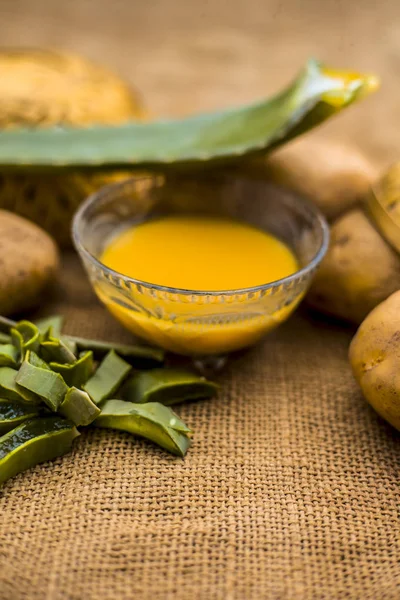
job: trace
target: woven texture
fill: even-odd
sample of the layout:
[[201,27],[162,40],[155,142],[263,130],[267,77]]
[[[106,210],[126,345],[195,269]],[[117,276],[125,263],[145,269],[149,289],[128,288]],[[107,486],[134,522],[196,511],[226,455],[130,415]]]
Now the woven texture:
[[[131,600],[173,600],[334,599],[392,600],[400,598],[400,554],[399,499],[400,446],[398,434],[376,416],[359,394],[347,364],[347,348],[352,332],[299,314],[269,337],[264,344],[230,365],[221,376],[222,390],[218,399],[179,406],[176,410],[196,432],[193,445],[185,460],[176,459],[147,443],[120,432],[91,431],[79,437],[71,454],[22,474],[4,486],[0,494],[0,600]],[[118,340],[130,340],[97,303],[75,258],[66,258],[61,293],[45,311],[66,313],[69,332]]]

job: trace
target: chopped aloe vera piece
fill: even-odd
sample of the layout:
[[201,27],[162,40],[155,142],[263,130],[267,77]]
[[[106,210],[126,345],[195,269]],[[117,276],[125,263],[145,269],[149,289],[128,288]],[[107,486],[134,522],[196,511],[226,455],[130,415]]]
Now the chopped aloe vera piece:
[[36,358],[31,356],[32,353],[29,351],[16,376],[16,381],[18,385],[38,395],[52,411],[57,411],[69,389],[61,375],[50,370],[35,366]]
[[40,343],[40,350],[43,357],[47,362],[68,363],[73,363],[76,361],[76,357],[69,347],[64,343],[62,339],[55,338],[50,335]]
[[18,355],[22,357],[24,353],[24,340],[23,336],[21,332],[15,328],[13,328],[9,331],[11,331],[11,339],[12,343],[17,350],[18,354]]
[[[80,352],[89,350],[93,351],[94,358],[97,360],[101,359],[111,350],[113,350],[126,359],[133,366],[139,369],[151,368],[163,363],[165,354],[163,350],[149,346],[116,344],[115,343],[82,338],[74,336],[64,335],[61,338],[65,345],[76,355]],[[0,341],[9,342],[8,331],[16,325],[15,321],[0,316],[0,329],[6,332],[3,339]],[[46,340],[47,342],[52,336],[47,335]],[[56,335],[56,329],[53,334]],[[48,333],[47,329],[44,333]]]
[[0,399],[0,435],[3,435],[16,427],[26,420],[38,416],[40,412],[40,408],[30,405],[17,403],[6,399]]
[[18,349],[21,359],[25,356],[25,352],[29,350],[38,351],[40,343],[40,333],[37,327],[32,323],[28,321],[19,321],[11,330],[11,336],[14,346]]
[[146,368],[150,368],[164,363],[164,352],[160,349],[145,346],[135,345],[123,345],[95,340],[91,340],[77,337],[65,336],[68,339],[75,341],[79,351],[88,350],[92,350],[95,358],[98,360],[104,357],[110,350],[114,350],[119,356],[121,356],[134,367],[139,369]]
[[94,364],[92,351],[87,351],[77,360],[71,364],[62,364],[51,362],[50,366],[52,370],[62,375],[66,383],[70,386],[74,386],[80,388],[88,381],[93,372]]
[[18,364],[19,353],[17,349],[13,344],[0,344],[0,367],[6,366],[16,368]]
[[70,450],[73,441],[79,434],[74,424],[58,416],[48,416],[27,420],[17,427],[0,437],[0,483],[3,483],[17,474],[38,464],[55,458],[64,454]]
[[94,374],[86,383],[83,387],[88,393],[94,402],[98,404],[114,395],[130,371],[132,367],[126,362],[111,349],[102,361]]
[[71,338],[66,337],[68,336],[63,336],[60,338],[66,347],[73,353],[75,357],[78,356],[78,348],[77,343]]
[[18,371],[9,367],[0,367],[0,397],[8,399],[13,401],[25,403],[25,402],[38,404],[40,401],[40,397],[17,384],[16,379]]
[[8,334],[9,334],[11,328],[16,326],[16,321],[14,321],[5,317],[0,315],[0,329],[3,333]]
[[[169,422],[169,426],[175,431],[188,435],[193,433],[192,429],[187,426],[176,414],[177,413],[173,413],[173,417],[171,418]],[[154,404],[160,404],[158,403],[151,403]],[[172,409],[170,409],[171,411],[172,413]]]
[[174,412],[170,408],[158,403],[153,402],[141,405],[135,404],[121,400],[112,399],[105,401],[102,407],[100,416],[95,419],[93,425],[98,427],[122,430],[145,438],[150,440],[172,453],[183,457],[189,448],[191,441],[187,435],[190,431]]
[[94,404],[87,392],[80,390],[75,387],[71,387],[68,391],[62,403],[59,408],[59,412],[64,416],[70,420],[77,426],[85,426],[90,424],[101,412],[99,407]]
[[166,368],[162,369],[155,369],[136,373],[126,382],[120,392],[120,395],[124,400],[136,403],[159,402],[166,405],[173,405],[187,400],[205,398],[209,398],[215,395],[218,389],[217,385],[198,375],[188,370],[173,368]]
[[62,329],[64,322],[64,317],[59,315],[54,315],[35,321],[35,324],[39,330],[42,334],[46,333],[50,328],[54,337],[60,337]]
[[51,370],[49,365],[41,358],[34,352],[30,351],[28,359],[30,364],[36,367],[43,368],[41,369]]

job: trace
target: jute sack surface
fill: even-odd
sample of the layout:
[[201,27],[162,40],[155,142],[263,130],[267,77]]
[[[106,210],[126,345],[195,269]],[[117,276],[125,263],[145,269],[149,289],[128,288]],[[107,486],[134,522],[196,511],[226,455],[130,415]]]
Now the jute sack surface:
[[[399,496],[400,449],[398,434],[375,415],[359,394],[348,367],[346,350],[352,333],[304,314],[295,316],[262,344],[228,367],[221,377],[222,389],[218,399],[177,406],[177,411],[196,432],[193,445],[184,461],[173,457],[147,443],[120,432],[88,431],[78,439],[71,454],[18,476],[0,490],[0,600],[181,600],[332,599],[394,600],[400,598],[400,553]],[[130,339],[97,303],[75,258],[66,258],[58,297],[44,306],[46,313],[61,312],[67,316],[67,330],[72,333],[122,341]]]

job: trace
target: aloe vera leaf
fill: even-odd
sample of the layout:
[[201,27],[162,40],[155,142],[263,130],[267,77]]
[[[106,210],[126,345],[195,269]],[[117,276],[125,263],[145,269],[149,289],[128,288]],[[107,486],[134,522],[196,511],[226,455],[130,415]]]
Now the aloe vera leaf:
[[98,427],[122,430],[145,438],[150,440],[172,453],[182,457],[186,454],[191,442],[187,435],[190,431],[174,412],[170,408],[158,403],[153,402],[141,405],[135,404],[121,400],[111,399],[103,403],[100,416],[95,419],[93,425]]
[[93,375],[86,383],[83,387],[95,403],[98,404],[113,396],[131,370],[131,366],[125,361],[113,350],[111,349],[102,361]]
[[69,389],[61,375],[50,370],[38,367],[34,365],[35,359],[30,359],[31,351],[28,351],[26,357],[17,374],[15,379],[17,384],[27,390],[39,396],[52,411],[57,411]]
[[29,363],[34,366],[43,369],[47,370],[51,370],[50,366],[40,357],[34,352],[31,351],[29,354]]
[[72,336],[64,336],[69,340],[73,340],[77,345],[78,351],[91,350],[96,359],[102,359],[110,350],[114,350],[119,356],[121,356],[134,367],[140,369],[153,367],[162,364],[164,360],[164,352],[160,349],[151,347],[136,345],[123,345],[115,343],[88,339]]
[[49,342],[57,340],[61,341],[62,345],[66,347],[75,357],[77,353],[77,344],[70,338],[61,334],[65,318],[60,315],[49,316],[36,322],[37,325],[43,337],[42,341]]
[[20,321],[10,330],[12,342],[19,352],[21,359],[25,356],[25,352],[29,350],[38,351],[40,343],[40,332],[36,325],[28,321]]
[[0,343],[10,343],[11,341],[11,336],[5,333],[1,332],[0,333]]
[[[133,366],[138,369],[154,367],[163,363],[165,355],[164,351],[158,348],[143,345],[130,345],[120,344],[98,340],[89,339],[73,336],[65,335],[61,338],[63,342],[71,351],[75,356],[79,352],[90,350],[93,351],[94,358],[98,360],[103,358],[110,350],[115,350],[119,355],[123,357]],[[0,316],[0,327],[6,332],[0,340],[6,342],[10,341],[10,337],[7,334],[13,326],[15,328],[16,322],[4,317]],[[47,329],[46,332],[45,340],[50,340],[52,336]]]
[[55,337],[60,337],[65,318],[60,315],[55,315],[34,321],[41,334],[45,334],[50,328],[52,331],[52,335]]
[[9,337],[11,328],[16,326],[17,322],[0,315],[0,329],[2,333],[8,335]]
[[101,411],[92,401],[88,393],[75,387],[73,387],[68,390],[64,399],[59,408],[59,412],[65,417],[73,422],[77,426],[84,426],[88,425],[99,415]]
[[70,386],[74,386],[80,388],[86,383],[92,374],[94,366],[93,357],[93,353],[90,351],[86,352],[78,359],[74,363],[62,364],[54,362],[50,362],[50,368],[54,371],[61,374],[66,383]]
[[214,160],[236,160],[247,154],[265,151],[282,144],[313,127],[358,99],[374,91],[378,86],[378,79],[373,76],[333,70],[312,59],[306,65],[299,75],[286,89],[269,99],[249,105],[208,114],[197,115],[178,120],[168,120],[144,123],[133,123],[117,126],[95,126],[84,128],[13,129],[0,134],[0,168],[40,168],[59,169],[76,167],[96,169],[112,168],[153,167],[159,170],[163,166],[190,163],[202,163]]
[[40,351],[43,358],[49,363],[51,362],[73,364],[76,360],[76,356],[66,344],[61,339],[50,337],[50,338],[41,342],[40,347]]
[[49,416],[27,420],[17,427],[0,437],[0,484],[21,472],[38,464],[55,458],[64,454],[70,450],[73,440],[80,434],[73,423],[58,416]]
[[77,343],[71,338],[66,337],[68,336],[63,336],[60,338],[64,344],[70,351],[76,357],[78,354],[78,348]]
[[25,405],[5,399],[0,399],[0,435],[3,435],[16,427],[26,420],[37,416],[41,413],[38,407]]
[[23,348],[24,344],[24,339],[22,333],[15,328],[10,329],[11,335],[11,340],[13,345],[17,350],[18,356],[23,358],[24,352]]
[[17,402],[28,403],[32,403],[36,404],[40,403],[40,397],[17,384],[16,379],[18,371],[9,367],[0,367],[0,397]]
[[173,405],[188,400],[204,398],[209,398],[215,395],[218,390],[218,386],[205,378],[185,369],[171,368],[164,368],[139,372],[130,377],[120,391],[120,395],[124,400],[136,403],[159,402],[165,405]]
[[18,364],[19,353],[16,347],[12,344],[0,344],[0,366],[2,367],[6,366],[16,368]]

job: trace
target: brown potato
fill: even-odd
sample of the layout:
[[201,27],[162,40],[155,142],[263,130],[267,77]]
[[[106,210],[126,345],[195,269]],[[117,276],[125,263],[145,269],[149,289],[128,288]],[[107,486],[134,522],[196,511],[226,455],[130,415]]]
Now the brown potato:
[[255,159],[245,165],[245,170],[254,175],[261,175],[271,180],[295,191],[314,202],[321,210],[329,220],[333,220],[348,210],[364,197],[368,190],[370,185],[377,178],[377,170],[371,163],[358,149],[345,144],[329,141],[301,138],[266,157]]
[[46,284],[55,276],[58,266],[59,260],[57,248],[51,237],[37,226],[15,214],[0,210],[0,256],[1,272],[0,295],[0,314],[5,315],[14,314],[37,305],[41,299],[41,294]]
[[391,166],[387,172],[382,177],[377,184],[373,186],[375,192],[378,196],[379,200],[384,207],[390,214],[392,218],[400,227],[400,161]]
[[308,295],[308,304],[324,312],[359,324],[371,310],[395,291],[400,289],[400,257],[381,236],[362,209],[353,209],[337,220],[331,228],[331,241],[329,249],[314,280]]
[[397,291],[373,310],[360,326],[350,345],[349,357],[354,375],[368,401],[380,415],[400,431],[400,371],[399,367],[400,359],[400,291]]
[[[0,50],[0,129],[9,129],[17,126],[34,127],[48,127],[52,125],[87,126],[93,124],[120,124],[130,120],[142,120],[146,118],[139,95],[117,76],[102,67],[76,55],[57,51],[34,49]],[[62,247],[70,245],[70,227],[73,214],[85,197],[106,184],[123,179],[132,175],[126,172],[84,173],[77,171],[46,173],[42,172],[32,173],[29,169],[25,172],[0,171],[0,208],[12,211],[35,222],[51,234]]]

